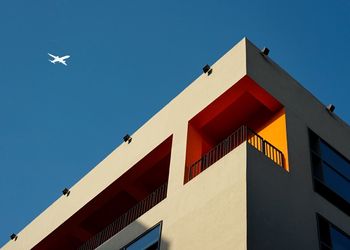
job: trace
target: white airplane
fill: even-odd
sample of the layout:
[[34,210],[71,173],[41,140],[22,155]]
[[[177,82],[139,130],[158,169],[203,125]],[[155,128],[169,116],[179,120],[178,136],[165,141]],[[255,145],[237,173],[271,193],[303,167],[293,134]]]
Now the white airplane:
[[51,60],[49,59],[50,62],[54,64],[57,62],[64,64],[66,66],[67,66],[66,62],[64,61],[70,57],[70,55],[63,56],[61,57],[53,55],[49,53],[47,54],[53,58],[53,60]]

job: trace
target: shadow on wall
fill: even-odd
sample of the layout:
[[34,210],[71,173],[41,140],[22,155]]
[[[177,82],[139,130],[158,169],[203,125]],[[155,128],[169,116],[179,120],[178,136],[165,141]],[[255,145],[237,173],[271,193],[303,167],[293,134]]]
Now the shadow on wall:
[[[170,249],[170,243],[166,240],[162,234],[162,227],[164,226],[162,221],[150,227],[148,227],[138,221],[134,221],[134,222],[125,228],[96,249],[100,250],[133,249],[144,249],[155,250],[157,249],[166,250]],[[157,242],[160,242],[159,249]]]
[[318,249],[316,221],[316,217],[312,210],[314,206],[308,192],[305,188],[308,184],[304,181],[310,181],[304,176],[292,176],[281,168],[272,163],[269,159],[252,147],[248,147],[247,184],[247,231],[248,235],[247,239],[248,249],[261,250],[277,250],[282,249],[286,250],[305,249]]

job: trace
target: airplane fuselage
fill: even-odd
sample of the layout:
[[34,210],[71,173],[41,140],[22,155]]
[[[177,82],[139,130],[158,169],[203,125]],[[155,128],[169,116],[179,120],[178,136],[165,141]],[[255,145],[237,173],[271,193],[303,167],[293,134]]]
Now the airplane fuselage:
[[60,57],[58,56],[53,55],[49,53],[47,54],[53,58],[52,60],[48,60],[52,63],[55,64],[57,62],[58,62],[65,65],[66,66],[67,66],[66,61],[64,61],[70,57],[69,55],[68,55]]

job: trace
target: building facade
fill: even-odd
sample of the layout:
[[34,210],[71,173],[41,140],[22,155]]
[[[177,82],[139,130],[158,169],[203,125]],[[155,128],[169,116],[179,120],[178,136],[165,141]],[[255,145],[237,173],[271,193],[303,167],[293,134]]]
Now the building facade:
[[3,249],[215,249],[306,249],[350,249],[350,127],[327,108],[247,39],[243,39],[233,48],[146,123],[98,165],[5,245]]

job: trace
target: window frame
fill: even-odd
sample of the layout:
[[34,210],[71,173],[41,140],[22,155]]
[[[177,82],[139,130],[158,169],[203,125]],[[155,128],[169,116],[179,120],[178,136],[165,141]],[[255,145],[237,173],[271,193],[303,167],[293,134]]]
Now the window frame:
[[[333,205],[335,206],[346,214],[350,216],[350,202],[344,197],[329,185],[326,182],[323,178],[320,178],[316,172],[316,170],[321,172],[323,174],[322,166],[318,166],[315,162],[315,157],[322,164],[324,164],[333,171],[340,177],[349,182],[348,178],[335,167],[322,158],[320,151],[320,144],[322,143],[326,145],[329,149],[334,151],[338,156],[346,161],[350,165],[350,160],[348,159],[312,130],[308,127],[309,145],[309,149],[311,172],[312,176],[313,190],[322,197]],[[315,146],[317,147],[315,150]]]
[[[341,229],[327,219],[323,216],[318,213],[316,213],[317,227],[318,238],[319,248],[321,250],[325,247],[331,250],[333,249],[333,244],[331,236],[331,227],[332,227],[337,231],[342,234],[350,240],[350,236]],[[323,231],[326,230],[329,235],[330,245],[321,238],[323,233],[325,232],[320,232]],[[327,224],[327,228],[322,228],[321,224]]]
[[131,241],[125,245],[119,250],[127,250],[127,248],[149,233],[151,231],[157,227],[159,226],[160,228],[159,239],[157,249],[160,249],[161,242],[162,232],[163,221],[161,221],[159,222],[139,235]]

